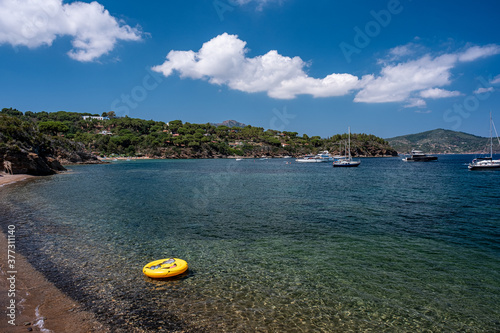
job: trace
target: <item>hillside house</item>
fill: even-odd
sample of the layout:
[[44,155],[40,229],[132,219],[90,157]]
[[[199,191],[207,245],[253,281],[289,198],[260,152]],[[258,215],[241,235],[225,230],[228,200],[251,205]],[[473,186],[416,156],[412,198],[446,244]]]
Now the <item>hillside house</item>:
[[83,120],[104,120],[105,118],[101,116],[82,116]]

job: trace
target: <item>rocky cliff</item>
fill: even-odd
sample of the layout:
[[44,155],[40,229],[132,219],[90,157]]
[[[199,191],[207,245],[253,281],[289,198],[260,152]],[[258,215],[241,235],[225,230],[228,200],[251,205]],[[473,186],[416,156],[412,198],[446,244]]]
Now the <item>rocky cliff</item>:
[[100,163],[96,157],[84,150],[83,145],[61,137],[47,135],[39,132],[36,124],[18,118],[5,115],[0,115],[0,171],[8,171],[14,174],[49,175],[66,170],[62,164],[91,163]]

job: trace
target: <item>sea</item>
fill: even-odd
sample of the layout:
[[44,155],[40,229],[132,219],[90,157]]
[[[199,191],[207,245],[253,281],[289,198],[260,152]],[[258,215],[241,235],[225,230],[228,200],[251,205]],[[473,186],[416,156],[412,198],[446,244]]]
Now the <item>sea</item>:
[[[80,303],[116,332],[500,332],[500,171],[469,171],[466,164],[472,160],[473,155],[439,155],[438,162],[418,163],[403,162],[400,158],[362,158],[358,168],[333,168],[330,163],[298,163],[291,159],[131,160],[99,165],[70,166],[68,172],[6,186],[0,190],[0,226],[5,233],[14,224],[16,232],[16,249],[57,287]],[[142,268],[150,261],[172,257],[188,261],[189,271],[175,278],[155,280],[143,275]]]

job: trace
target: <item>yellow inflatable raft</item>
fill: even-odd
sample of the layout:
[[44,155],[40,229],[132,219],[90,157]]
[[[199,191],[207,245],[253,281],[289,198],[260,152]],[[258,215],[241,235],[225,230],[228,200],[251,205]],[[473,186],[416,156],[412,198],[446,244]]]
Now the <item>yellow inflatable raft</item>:
[[167,258],[154,261],[147,264],[143,267],[143,273],[148,276],[152,278],[163,278],[175,276],[184,273],[188,268],[187,262],[181,259],[175,258]]

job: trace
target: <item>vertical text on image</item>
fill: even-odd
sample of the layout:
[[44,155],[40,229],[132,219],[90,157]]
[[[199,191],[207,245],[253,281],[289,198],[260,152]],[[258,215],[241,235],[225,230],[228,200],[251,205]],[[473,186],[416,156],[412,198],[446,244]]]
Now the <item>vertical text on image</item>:
[[7,233],[7,270],[8,292],[7,290],[8,304],[6,314],[8,318],[8,323],[15,326],[16,312],[16,276],[17,272],[16,268],[15,253],[16,242],[15,233],[15,225],[9,225]]

